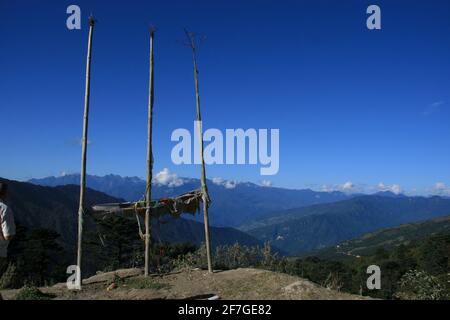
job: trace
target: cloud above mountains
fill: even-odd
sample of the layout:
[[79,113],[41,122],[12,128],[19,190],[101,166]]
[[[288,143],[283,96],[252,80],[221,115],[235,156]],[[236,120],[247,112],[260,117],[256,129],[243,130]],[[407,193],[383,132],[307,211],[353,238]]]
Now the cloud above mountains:
[[386,185],[382,182],[380,182],[377,187],[379,192],[391,192],[398,195],[399,194],[403,192],[403,190],[401,186],[397,184],[387,185]]
[[347,182],[341,184],[327,185],[329,184],[322,185],[321,190],[321,191],[326,192],[331,192],[338,191],[342,192],[351,193],[362,192],[362,186],[358,185],[356,185],[352,182],[351,181],[347,181]]
[[261,186],[266,187],[271,187],[273,186],[273,182],[269,180],[262,180],[261,182]]
[[432,189],[432,193],[437,195],[444,196],[450,196],[450,186],[447,186],[445,183],[441,182],[437,182]]
[[216,178],[212,178],[212,182],[217,185],[225,187],[227,189],[234,189],[238,183],[237,181],[233,180],[226,180],[222,178],[218,177],[214,177]]
[[[319,188],[315,188],[311,185],[311,189],[318,190],[324,192],[332,192],[337,191],[352,194],[356,193],[369,194],[379,192],[391,192],[398,195],[404,192],[404,189],[398,184],[391,184],[391,185],[381,182],[377,185],[356,184],[351,181],[347,181],[340,184],[327,184],[323,185]],[[167,167],[155,174],[153,180],[153,184],[162,186],[175,187],[181,186],[191,179],[179,177],[177,173],[171,172]],[[236,180],[229,180],[219,177],[215,177],[210,180],[215,185],[221,186],[227,189],[233,189],[245,182],[240,182]],[[437,182],[430,190],[429,188],[431,194],[440,195],[446,195],[450,196],[450,187],[441,182]],[[262,180],[257,184],[262,187],[273,187],[273,182],[269,180]]]
[[[357,183],[355,183],[350,180],[340,184],[325,184],[320,187],[312,185],[310,187],[311,189],[325,192],[333,192],[337,191],[349,194],[372,194],[378,192],[391,192],[397,195],[404,193],[414,195],[427,195],[450,196],[450,185],[448,185],[443,182],[436,182],[433,186],[418,193],[416,189],[410,189],[408,193],[400,184],[386,184],[382,181],[376,185],[372,185]],[[190,179],[179,177],[177,173],[171,172],[167,167],[154,175],[153,183],[160,186],[177,187],[182,186]],[[229,180],[219,177],[215,177],[210,180],[213,184],[224,187],[226,189],[233,189],[245,182],[240,182],[236,180]],[[262,187],[273,187],[273,182],[269,180],[262,180],[257,184]]]
[[325,192],[329,192],[338,191],[347,193],[351,194],[354,193],[358,193],[369,194],[379,192],[391,192],[395,194],[399,194],[404,191],[402,187],[398,184],[387,185],[381,182],[377,185],[356,184],[351,181],[346,182],[341,184],[327,185],[322,185],[320,190]]
[[351,181],[349,181],[341,185],[342,190],[349,191],[353,190],[355,186],[354,185]]
[[176,187],[180,186],[184,184],[184,180],[181,178],[175,173],[170,172],[169,168],[164,168],[163,170],[157,173],[153,179],[153,183],[159,185],[167,186],[172,187]]
[[[372,194],[378,192],[391,192],[397,195],[402,194],[413,196],[429,196],[433,195],[450,197],[450,184],[442,182],[438,182],[431,186],[419,189],[413,188],[405,189],[398,183],[388,184],[381,182],[377,184],[371,184],[355,183],[349,180],[339,184],[326,184],[322,185],[312,184],[305,186],[312,190],[326,192],[343,192],[349,194]],[[180,177],[176,172],[171,172],[168,168],[164,168],[153,176],[153,185],[172,187],[178,187],[196,180],[196,178],[186,178]],[[219,177],[214,177],[209,181],[214,184],[223,187],[226,189],[234,189],[239,185],[251,185],[269,188],[273,187],[273,182],[269,180],[261,180],[256,183],[249,183],[236,180],[229,180]],[[79,174],[73,174],[62,171],[58,176],[62,178],[74,176],[78,179]],[[133,179],[144,183],[145,179],[134,177]],[[303,188],[299,187],[297,190]]]

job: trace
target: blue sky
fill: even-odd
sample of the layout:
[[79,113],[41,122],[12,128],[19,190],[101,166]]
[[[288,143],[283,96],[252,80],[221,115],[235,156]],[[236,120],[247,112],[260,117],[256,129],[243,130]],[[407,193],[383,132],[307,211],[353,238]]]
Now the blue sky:
[[[407,193],[428,193],[439,182],[438,189],[449,191],[450,179],[450,3],[446,1],[266,1],[20,1],[0,0],[0,105],[3,135],[0,162],[0,176],[19,180],[79,171],[87,29],[87,16],[92,12],[98,20],[94,34],[88,164],[88,173],[102,175],[110,173],[141,177],[145,175],[147,94],[148,86],[148,25],[155,24],[158,28],[155,47],[155,111],[154,136],[155,172],[167,168],[180,176],[199,177],[199,167],[172,165],[170,153],[175,143],[170,141],[172,130],[179,128],[193,129],[195,109],[190,50],[179,43],[184,39],[183,26],[208,37],[199,50],[199,66],[204,128],[280,128],[280,170],[276,176],[260,177],[258,165],[214,165],[207,168],[207,176],[257,182],[268,179],[276,186],[293,188],[340,189],[349,181],[354,189],[398,186]],[[66,27],[66,7],[75,3],[82,9],[83,29],[70,31]],[[382,30],[370,31],[366,28],[366,8],[371,4],[380,5],[382,14]]]

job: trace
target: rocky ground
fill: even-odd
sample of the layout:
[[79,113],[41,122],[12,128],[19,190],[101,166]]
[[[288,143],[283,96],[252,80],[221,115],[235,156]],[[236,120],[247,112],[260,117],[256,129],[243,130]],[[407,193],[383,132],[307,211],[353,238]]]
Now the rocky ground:
[[[142,276],[142,269],[126,269],[105,273],[101,273],[83,281],[83,289],[79,291],[69,291],[64,282],[51,287],[39,288],[42,292],[50,295],[54,299],[124,300],[135,299],[204,299],[214,296],[220,299],[238,300],[253,299],[266,299],[275,300],[279,299],[296,300],[353,300],[366,299],[366,297],[348,294],[321,287],[305,279],[280,273],[250,268],[242,268],[228,271],[217,271],[211,274],[203,270],[189,270],[163,275],[154,275],[146,279]],[[0,292],[5,300],[14,299],[19,290],[5,290]]]

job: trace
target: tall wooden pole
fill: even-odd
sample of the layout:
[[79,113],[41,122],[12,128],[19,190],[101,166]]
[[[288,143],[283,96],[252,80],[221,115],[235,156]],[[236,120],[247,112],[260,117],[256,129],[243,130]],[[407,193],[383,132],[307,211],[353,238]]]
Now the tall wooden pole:
[[192,50],[193,61],[194,75],[196,98],[196,120],[198,131],[200,151],[201,165],[201,184],[203,204],[204,222],[205,233],[205,237],[207,256],[208,270],[211,274],[213,271],[212,265],[211,250],[211,246],[209,228],[209,224],[208,209],[210,200],[209,197],[206,182],[206,173],[204,157],[203,135],[200,105],[199,87],[198,72],[196,54],[196,46],[194,36],[186,30],[185,31],[186,35],[189,41],[189,44]]
[[83,130],[82,145],[82,154],[80,178],[80,194],[78,214],[78,237],[77,260],[78,271],[79,271],[77,278],[77,285],[81,290],[82,278],[81,268],[82,260],[82,250],[83,228],[84,200],[86,184],[86,164],[87,154],[88,132],[89,109],[90,93],[90,76],[91,58],[92,40],[95,21],[92,15],[89,19],[89,26],[88,47],[86,65],[86,74],[84,108]]
[[152,117],[153,113],[154,91],[154,68],[153,51],[153,47],[155,28],[151,27],[150,30],[150,49],[149,84],[148,109],[148,122],[147,165],[147,175],[146,198],[145,226],[145,276],[147,277],[149,274],[150,243],[150,227],[151,219],[150,221],[151,211],[151,194],[152,172],[153,164],[152,141]]

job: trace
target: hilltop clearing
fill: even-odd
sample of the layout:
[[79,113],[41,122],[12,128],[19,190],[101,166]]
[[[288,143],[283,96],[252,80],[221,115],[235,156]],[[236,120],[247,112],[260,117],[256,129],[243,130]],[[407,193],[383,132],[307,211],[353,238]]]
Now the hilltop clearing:
[[[54,299],[125,300],[170,299],[203,299],[216,295],[221,299],[237,300],[256,299],[262,299],[277,300],[281,299],[296,300],[330,300],[352,300],[367,299],[365,297],[338,292],[320,286],[302,278],[264,270],[249,268],[241,268],[227,271],[218,271],[213,274],[208,274],[207,271],[197,269],[178,272],[160,276],[155,275],[147,279],[143,278],[141,269],[125,269],[99,274],[83,281],[83,291],[69,291],[64,283],[58,284],[52,287],[40,288],[42,292],[49,295]],[[14,299],[20,290],[7,290],[0,292],[5,299]]]

